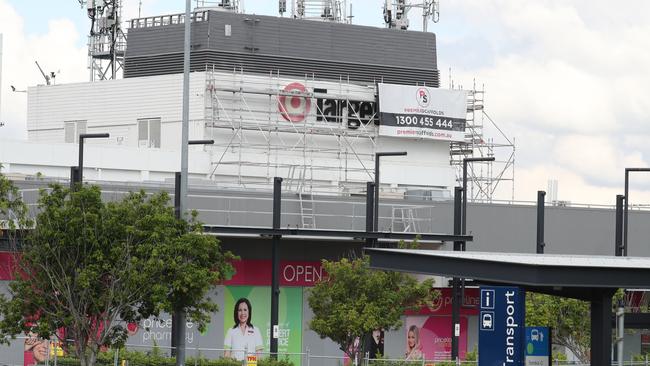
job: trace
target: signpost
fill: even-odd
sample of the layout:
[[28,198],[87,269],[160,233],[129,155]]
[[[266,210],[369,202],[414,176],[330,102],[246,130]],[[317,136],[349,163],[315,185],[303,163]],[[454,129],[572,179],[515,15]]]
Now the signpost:
[[517,287],[481,287],[480,291],[481,303],[479,318],[479,365],[484,366],[524,366],[525,318],[525,292]]
[[547,327],[526,327],[525,366],[551,366],[551,346],[550,329]]

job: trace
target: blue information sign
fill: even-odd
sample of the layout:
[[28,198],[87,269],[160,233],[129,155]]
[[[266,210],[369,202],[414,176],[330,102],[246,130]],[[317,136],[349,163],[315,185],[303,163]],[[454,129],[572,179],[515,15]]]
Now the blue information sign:
[[479,317],[479,365],[484,366],[496,366],[513,365],[524,366],[525,322],[525,291],[515,287],[481,287],[481,307]]
[[549,366],[550,362],[551,348],[549,335],[550,331],[548,327],[526,327],[526,345],[525,349],[526,359],[526,366]]

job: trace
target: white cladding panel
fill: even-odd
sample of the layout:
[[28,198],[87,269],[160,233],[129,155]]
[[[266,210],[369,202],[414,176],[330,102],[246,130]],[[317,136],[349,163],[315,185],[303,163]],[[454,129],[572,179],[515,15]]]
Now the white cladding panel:
[[[27,125],[28,129],[28,137],[31,141],[48,142],[64,142],[64,121],[87,121],[87,133],[108,132],[112,135],[108,141],[88,141],[88,143],[117,144],[129,146],[138,146],[138,131],[137,120],[143,118],[161,118],[161,148],[174,149],[180,145],[180,134],[173,130],[179,128],[182,115],[182,74],[111,80],[88,83],[80,83],[33,87],[29,88]],[[203,106],[204,73],[192,73],[191,78],[190,103],[190,120],[202,120],[204,111]],[[193,128],[190,139],[203,138],[201,131],[197,136],[197,128]]]
[[[191,74],[190,99],[190,139],[215,139],[215,145],[207,148],[209,159],[205,164],[213,179],[229,181],[267,181],[272,176],[301,177],[336,187],[341,181],[361,183],[372,180],[374,172],[374,154],[378,151],[408,151],[408,156],[381,159],[381,183],[395,186],[430,186],[445,189],[453,186],[454,172],[449,163],[449,143],[441,141],[377,137],[375,85],[359,85],[306,79],[302,80],[265,76],[233,74],[216,72],[196,72]],[[61,143],[65,141],[64,125],[65,121],[86,121],[86,133],[108,132],[112,135],[109,139],[88,140],[88,144],[104,144],[148,148],[138,141],[138,119],[160,119],[161,150],[179,150],[181,134],[180,122],[182,109],[182,74],[176,74],[85,83],[33,87],[28,90],[28,137],[33,142]],[[106,165],[119,164],[129,157],[116,155]],[[147,173],[141,177],[146,180],[153,177]]]

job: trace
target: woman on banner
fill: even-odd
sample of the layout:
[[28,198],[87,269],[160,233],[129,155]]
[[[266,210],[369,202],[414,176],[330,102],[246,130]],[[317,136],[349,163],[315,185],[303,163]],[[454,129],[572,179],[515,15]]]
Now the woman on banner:
[[244,360],[245,354],[257,354],[263,350],[263,345],[262,336],[258,328],[251,323],[252,315],[252,307],[250,301],[245,298],[240,298],[236,303],[234,309],[234,326],[226,332],[224,344],[224,357],[228,357],[240,360]]
[[422,347],[420,343],[419,336],[419,329],[415,324],[409,327],[407,334],[407,344],[405,354],[405,360],[420,360],[423,358]]

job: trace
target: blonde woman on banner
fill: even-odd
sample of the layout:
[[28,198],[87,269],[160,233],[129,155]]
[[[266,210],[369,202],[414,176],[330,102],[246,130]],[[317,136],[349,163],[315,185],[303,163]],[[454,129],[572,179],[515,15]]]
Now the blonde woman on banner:
[[405,360],[421,360],[423,357],[422,347],[420,341],[419,329],[415,324],[409,327],[407,334],[407,341],[405,353]]

